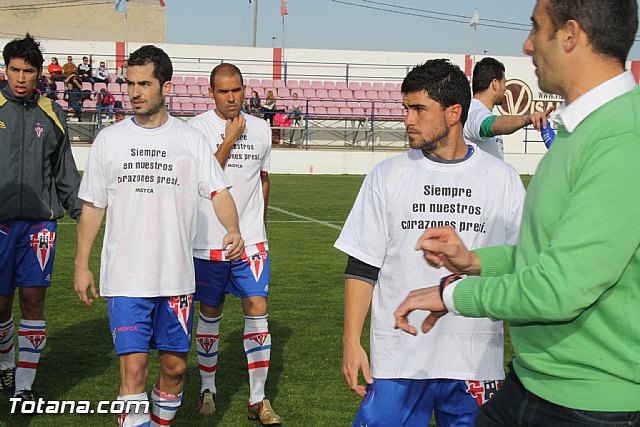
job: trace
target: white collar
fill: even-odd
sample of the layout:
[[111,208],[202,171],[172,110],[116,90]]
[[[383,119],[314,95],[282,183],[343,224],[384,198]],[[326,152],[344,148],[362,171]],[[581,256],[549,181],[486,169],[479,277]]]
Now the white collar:
[[596,110],[613,99],[630,91],[636,87],[636,82],[631,72],[625,71],[619,75],[606,81],[582,95],[569,105],[563,102],[553,114],[552,120],[559,124],[563,124],[568,132],[572,133],[583,120]]

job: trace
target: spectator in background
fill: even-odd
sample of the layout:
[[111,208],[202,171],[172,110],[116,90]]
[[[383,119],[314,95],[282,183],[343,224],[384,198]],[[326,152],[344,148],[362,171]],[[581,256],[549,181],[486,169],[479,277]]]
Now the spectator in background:
[[78,67],[78,77],[81,82],[88,82],[93,84],[94,80],[92,77],[92,68],[88,57],[84,56],[83,61]]
[[103,88],[100,91],[97,96],[96,103],[98,110],[98,115],[100,115],[102,110],[105,109],[107,110],[107,116],[108,120],[113,120],[114,116],[115,97],[110,92]]
[[38,80],[37,85],[37,89],[40,93],[42,95],[52,100],[58,100],[56,83],[54,82],[48,74],[43,73]]
[[262,111],[261,110],[261,101],[259,95],[257,91],[253,90],[251,98],[250,97],[249,110],[250,114],[251,114],[255,116],[261,116]]
[[5,80],[5,75],[3,71],[0,71],[0,89],[1,89],[8,85],[8,83],[6,79]]
[[82,108],[84,97],[81,87],[76,79],[69,79],[66,83],[66,88],[63,99],[68,103],[69,108],[73,110],[74,114],[80,123],[81,119]]
[[127,68],[128,64],[126,60],[125,60],[121,66],[117,68],[117,76],[115,81],[120,84],[128,82],[127,81]]
[[98,67],[96,71],[95,82],[101,82],[107,84],[109,83],[109,72],[106,66],[105,62],[100,62]]
[[269,121],[271,127],[273,125],[273,119],[275,112],[276,106],[276,102],[273,91],[269,90],[267,93],[265,104],[262,108],[263,115],[265,119]]
[[63,75],[65,79],[74,74],[77,74],[78,70],[77,67],[73,61],[72,55],[67,57],[67,62],[63,67]]
[[51,61],[52,62],[48,65],[47,70],[51,77],[53,81],[60,81],[64,80],[62,67],[60,66],[56,57],[52,57]]
[[293,99],[291,104],[291,108],[289,112],[290,120],[296,124],[298,124],[302,114],[301,107],[301,102],[298,97],[298,94],[294,92],[292,95]]

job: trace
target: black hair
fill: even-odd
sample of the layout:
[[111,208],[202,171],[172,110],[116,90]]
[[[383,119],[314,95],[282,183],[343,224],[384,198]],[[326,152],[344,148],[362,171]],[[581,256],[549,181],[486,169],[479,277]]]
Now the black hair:
[[240,78],[240,84],[244,86],[242,73],[238,67],[230,63],[222,63],[213,68],[210,75],[210,84],[211,88],[215,88],[214,87],[215,78],[218,73],[223,72],[228,75],[238,75]]
[[432,99],[437,102],[444,108],[457,104],[461,105],[462,109],[460,120],[463,125],[466,121],[471,99],[471,94],[468,79],[461,69],[446,59],[427,60],[424,64],[418,65],[410,71],[403,81],[401,88],[401,93],[406,94],[424,91]]
[[487,57],[478,62],[474,67],[472,81],[472,90],[474,95],[488,89],[494,79],[500,81],[505,77],[505,67],[501,62],[493,58]]
[[39,73],[41,71],[44,60],[40,47],[40,43],[35,40],[28,32],[23,39],[15,39],[5,45],[3,52],[3,57],[5,65],[8,65],[12,58],[18,58],[22,59],[29,64],[37,68]]
[[637,6],[637,0],[549,0],[547,8],[553,27],[554,34],[569,20],[576,20],[587,35],[595,52],[614,59],[624,66],[630,49],[633,44],[638,26]]
[[167,81],[171,81],[173,72],[171,60],[167,54],[161,49],[152,45],[146,45],[141,47],[131,54],[128,60],[128,66],[144,66],[148,64],[154,64],[153,77],[160,81],[160,86],[163,86]]

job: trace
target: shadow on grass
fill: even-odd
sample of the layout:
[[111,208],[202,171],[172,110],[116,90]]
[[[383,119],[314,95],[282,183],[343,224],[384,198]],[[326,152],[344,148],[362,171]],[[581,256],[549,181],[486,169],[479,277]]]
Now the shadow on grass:
[[[200,378],[197,366],[197,360],[194,365],[192,357],[187,373],[185,385],[185,400],[181,409],[176,416],[176,421],[185,422],[189,425],[217,425],[230,410],[235,410],[233,402],[237,402],[237,395],[243,396],[245,401],[249,401],[249,382],[247,368],[247,362],[243,346],[243,329],[237,327],[230,331],[226,329],[223,321],[220,332],[220,346],[218,364],[218,370],[216,376],[217,400],[217,407],[216,414],[211,418],[204,418],[199,415],[192,415],[199,398],[200,388]],[[265,393],[267,398],[272,402],[277,402],[280,381],[284,367],[283,350],[293,332],[292,328],[276,320],[269,320],[269,330],[272,337],[271,358]],[[243,406],[242,418],[246,416],[246,406]],[[238,414],[228,414],[233,418]]]
[[[88,381],[92,378],[103,375],[110,365],[114,363],[112,355],[113,349],[109,336],[108,320],[101,317],[75,323],[63,329],[48,331],[47,346],[40,361],[34,388],[44,400],[91,400],[95,406],[95,400],[110,398],[93,395],[88,395],[72,391],[75,387]],[[47,425],[45,417],[52,421],[49,425],[65,425],[63,419],[67,416],[50,414],[38,415],[16,415],[10,414],[11,404],[7,399],[1,399],[0,404],[0,425],[12,426]]]

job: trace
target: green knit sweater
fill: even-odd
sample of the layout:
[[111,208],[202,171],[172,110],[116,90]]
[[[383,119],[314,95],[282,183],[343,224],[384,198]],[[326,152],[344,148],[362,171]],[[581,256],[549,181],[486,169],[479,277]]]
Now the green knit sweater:
[[482,276],[466,278],[454,290],[454,306],[465,316],[507,320],[515,352],[514,367],[524,386],[531,392],[551,402],[575,409],[599,411],[640,411],[640,87],[607,103],[592,113],[570,134],[561,126],[553,145],[541,162],[528,188],[519,239],[517,245],[477,249],[482,268]]

